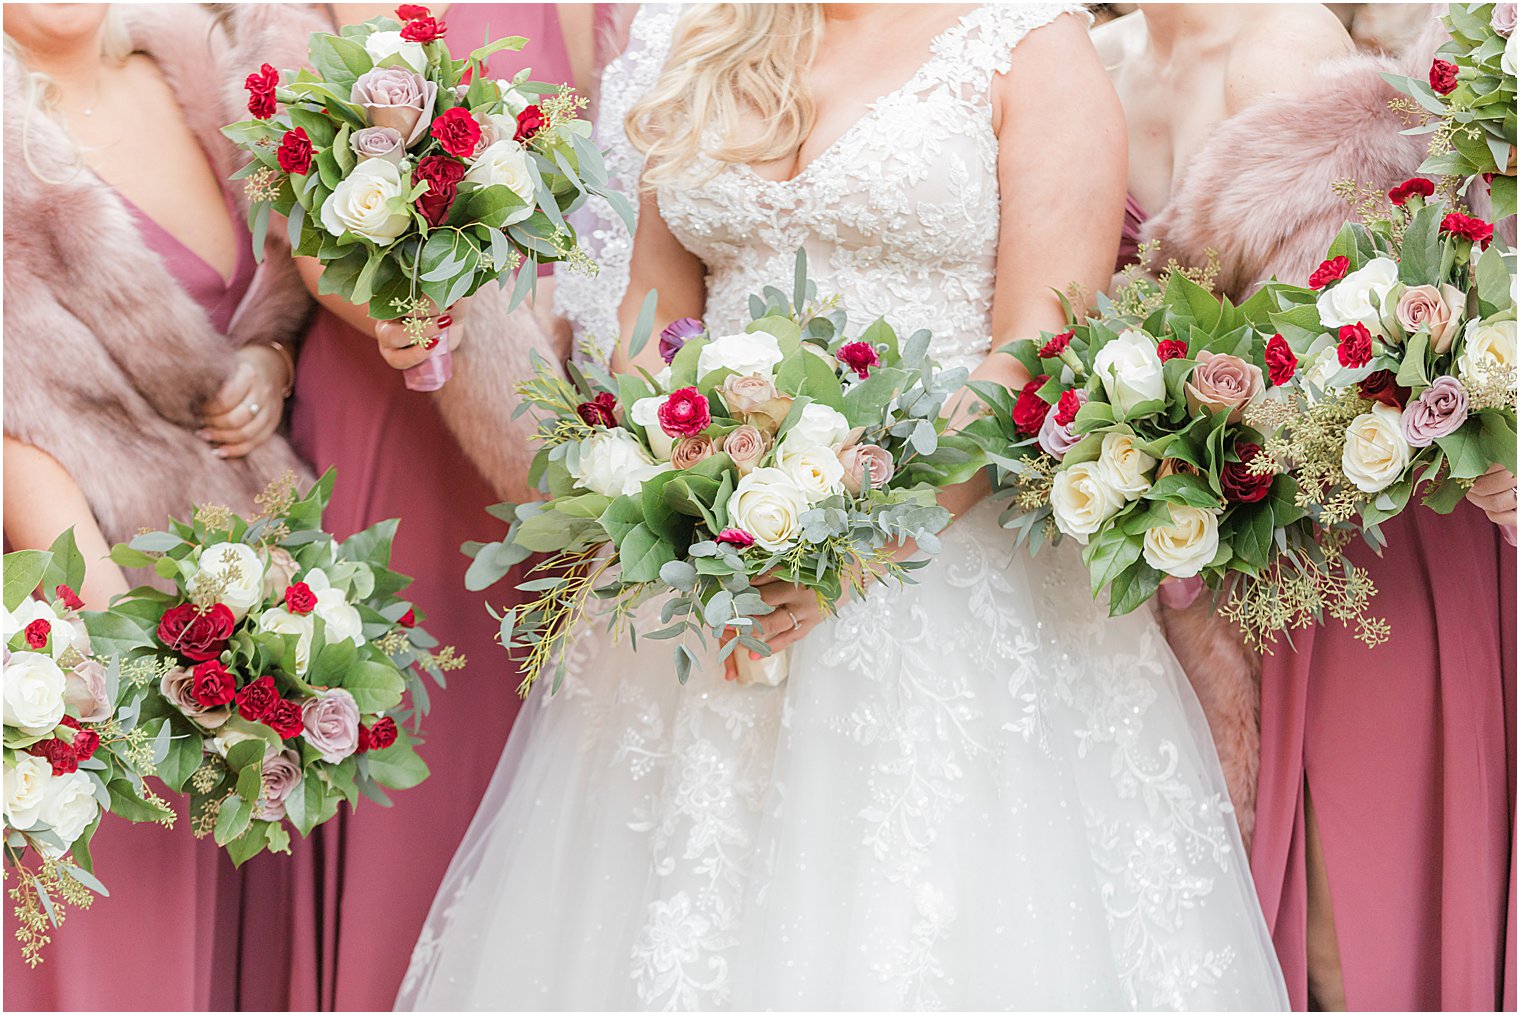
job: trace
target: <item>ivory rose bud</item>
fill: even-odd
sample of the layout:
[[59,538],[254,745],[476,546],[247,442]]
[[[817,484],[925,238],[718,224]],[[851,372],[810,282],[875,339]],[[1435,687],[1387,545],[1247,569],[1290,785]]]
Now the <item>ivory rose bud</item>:
[[1129,328],[1099,349],[1094,360],[1094,370],[1102,384],[1110,402],[1119,414],[1127,414],[1140,403],[1162,399],[1166,395],[1162,362],[1151,339],[1143,333]]
[[524,202],[523,206],[508,214],[503,225],[510,225],[530,217],[536,206],[536,196],[533,180],[528,167],[528,157],[520,145],[510,139],[493,143],[477,156],[464,176],[464,181],[484,186],[504,186]]
[[776,468],[760,468],[741,478],[727,505],[729,518],[733,525],[750,533],[762,548],[771,552],[784,552],[794,547],[801,531],[801,517],[808,509],[808,499],[787,474]]
[[851,430],[848,419],[840,412],[824,404],[813,402],[804,406],[798,417],[784,435],[783,444],[808,445],[816,447],[838,448],[845,442]]
[[684,437],[677,441],[672,452],[671,464],[677,469],[688,469],[711,457],[716,451],[713,441],[704,435]]
[[843,491],[844,467],[836,453],[828,446],[786,441],[778,450],[775,467],[785,474],[803,493],[810,506]]
[[39,736],[50,732],[64,716],[66,679],[62,671],[49,655],[36,652],[14,652],[3,664],[3,724],[12,727],[29,736]]
[[1424,285],[1408,288],[1400,295],[1394,315],[1399,323],[1411,336],[1422,329],[1428,330],[1431,349],[1438,354],[1445,354],[1451,347],[1466,300],[1465,294],[1453,286],[1444,283],[1439,287]]
[[302,780],[302,771],[299,754],[294,750],[283,750],[264,760],[261,775],[261,795],[253,809],[253,816],[258,820],[277,821],[286,817],[286,801]]
[[201,705],[194,693],[194,675],[191,670],[174,666],[161,676],[159,689],[162,696],[189,718],[205,729],[217,729],[226,723],[232,714],[230,706],[208,707]]
[[437,84],[400,66],[374,69],[360,76],[351,88],[350,101],[363,107],[371,126],[392,128],[403,138],[403,148],[416,142],[430,126],[437,97]]
[[99,810],[92,783],[86,772],[74,771],[48,780],[45,784],[44,798],[39,813],[41,823],[52,830],[66,846],[72,845],[95,819]]
[[397,165],[382,159],[372,159],[358,164],[347,178],[342,180],[323,204],[320,213],[321,224],[331,235],[341,237],[348,231],[382,245],[389,244],[403,234],[411,224],[411,215],[406,211],[392,209],[388,203],[391,199],[404,197],[405,189]]
[[839,460],[844,469],[843,484],[852,495],[857,495],[867,489],[880,489],[890,482],[895,473],[895,464],[890,454],[880,446],[865,444],[854,444],[838,452]]
[[1398,409],[1379,403],[1353,420],[1348,429],[1342,457],[1342,471],[1353,484],[1364,493],[1375,494],[1389,487],[1403,475],[1411,460],[1411,449],[1403,436],[1402,415]]
[[92,659],[81,660],[65,674],[65,685],[64,698],[66,707],[72,709],[81,721],[93,723],[103,722],[111,717],[113,709],[109,696],[107,674],[104,666]]
[[778,397],[778,393],[773,382],[767,378],[754,374],[745,375],[733,374],[725,378],[719,389],[720,396],[730,412],[737,418],[739,414],[751,411]]
[[783,356],[778,340],[774,336],[762,331],[750,333],[738,333],[715,338],[702,348],[698,356],[697,371],[699,382],[718,370],[727,369],[739,374],[772,377]]
[[1125,500],[1123,495],[1111,487],[1102,479],[1095,462],[1084,462],[1058,471],[1055,475],[1050,496],[1054,520],[1059,530],[1085,545],[1091,535],[1124,506]]
[[312,614],[295,614],[282,607],[266,610],[259,616],[257,626],[259,630],[283,635],[290,634],[297,636],[295,652],[296,676],[303,676],[309,667],[312,642],[315,635],[315,626]]
[[1457,372],[1461,378],[1470,382],[1477,382],[1491,374],[1498,374],[1517,366],[1517,333],[1515,321],[1469,321],[1464,331],[1463,347],[1456,360]]
[[1185,393],[1189,406],[1196,411],[1201,408],[1213,412],[1227,410],[1229,422],[1239,422],[1247,405],[1261,397],[1265,384],[1261,369],[1236,356],[1203,351],[1197,355],[1197,364],[1185,386]]
[[741,476],[749,474],[758,466],[769,446],[769,439],[757,428],[748,424],[744,424],[732,431],[724,438],[723,449],[734,462]]
[[390,127],[366,127],[352,133],[349,140],[351,150],[360,162],[375,158],[383,159],[399,165],[406,155],[406,148],[403,136],[397,129]]
[[1143,537],[1143,557],[1150,566],[1173,577],[1185,579],[1194,577],[1217,556],[1219,545],[1217,512],[1196,507],[1173,504],[1169,506],[1173,521],[1146,530]]
[[1135,447],[1134,439],[1131,435],[1119,433],[1109,433],[1102,438],[1100,456],[1096,464],[1097,474],[1105,484],[1123,496],[1127,502],[1137,499],[1152,487],[1152,482],[1147,474],[1157,464],[1154,458]]
[[660,395],[637,400],[632,406],[629,413],[630,420],[644,429],[652,451],[656,459],[669,462],[674,448],[674,438],[665,432],[660,424],[659,415],[660,411],[669,399],[670,395]]
[[19,755],[14,765],[6,763],[4,767],[4,820],[8,827],[17,830],[29,830],[37,825],[49,782],[53,779],[50,762],[41,756]]
[[202,552],[197,570],[187,582],[187,590],[193,598],[203,585],[217,589],[214,601],[227,606],[236,620],[241,620],[252,607],[260,603],[263,597],[264,566],[255,548],[243,543],[230,542],[212,545]]
[[427,68],[427,60],[423,47],[419,42],[407,40],[400,31],[374,32],[365,39],[364,44],[366,51],[376,65],[380,65],[390,57],[397,57],[413,70],[420,74]]
[[1456,432],[1468,417],[1468,399],[1460,383],[1453,377],[1441,376],[1405,408],[1402,415],[1402,434],[1412,447],[1421,448],[1428,447],[1438,439]]
[[337,764],[355,752],[358,746],[359,712],[356,702],[349,692],[340,688],[331,688],[302,703],[302,717],[305,741],[328,763]]
[[655,464],[631,433],[620,429],[601,430],[580,442],[577,455],[567,459],[567,464],[574,463],[569,471],[572,477],[589,491],[611,497],[637,494],[648,479],[671,468],[668,463]]
[[1379,257],[1368,262],[1361,268],[1347,275],[1332,287],[1324,290],[1318,298],[1317,305],[1321,321],[1328,329],[1336,330],[1346,325],[1361,324],[1375,334],[1383,335],[1382,307],[1389,294],[1398,283],[1398,262],[1386,257]]

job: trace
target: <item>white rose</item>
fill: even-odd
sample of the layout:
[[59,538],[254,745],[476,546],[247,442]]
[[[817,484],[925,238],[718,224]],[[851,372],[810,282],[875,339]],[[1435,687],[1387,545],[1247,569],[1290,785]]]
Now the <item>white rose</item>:
[[[263,737],[233,729],[225,729],[211,738],[210,743],[211,750],[220,757],[226,758],[231,749],[239,743],[248,741],[263,740]],[[266,746],[265,758],[274,752],[272,746]]]
[[1392,259],[1381,257],[1374,259],[1334,284],[1319,296],[1317,305],[1321,321],[1327,328],[1338,329],[1343,326],[1361,323],[1374,335],[1386,335],[1382,314],[1383,305],[1389,293],[1398,283],[1398,263]]
[[767,551],[784,552],[794,547],[800,534],[802,515],[809,507],[806,495],[786,473],[776,467],[756,469],[741,479],[727,506],[730,523],[754,536],[757,544]]
[[1374,494],[1386,489],[1401,477],[1411,461],[1411,449],[1402,434],[1402,414],[1398,409],[1379,403],[1352,421],[1348,428],[1342,459],[1342,471],[1361,492]]
[[282,606],[264,612],[258,617],[258,630],[280,634],[292,634],[297,636],[296,654],[296,676],[305,675],[310,661],[311,647],[315,631],[312,614],[293,614]]
[[523,111],[527,106],[532,103],[528,96],[514,87],[512,82],[505,79],[497,79],[496,83],[500,90],[504,106],[509,114],[515,131],[515,117]]
[[784,473],[803,493],[810,506],[843,491],[844,468],[836,453],[827,446],[801,444],[786,442],[778,450],[775,467]]
[[674,439],[663,431],[658,419],[658,411],[669,399],[670,395],[659,395],[637,400],[630,409],[630,420],[645,429],[650,446],[656,459],[663,462],[670,460],[673,451]]
[[10,828],[18,830],[30,830],[40,821],[40,810],[46,795],[47,783],[52,780],[51,763],[44,758],[28,755],[19,755],[15,765],[7,763],[4,767],[4,823]]
[[97,816],[99,808],[89,776],[82,770],[54,777],[45,784],[44,798],[40,810],[40,821],[53,831],[65,845],[72,845]]
[[1159,525],[1146,530],[1143,539],[1143,557],[1151,567],[1177,578],[1195,577],[1218,553],[1219,537],[1216,511],[1173,504],[1169,507],[1172,517],[1171,523]]
[[739,333],[716,338],[703,347],[698,357],[697,374],[699,381],[718,370],[727,368],[741,375],[758,375],[769,380],[784,357],[778,341],[774,336],[762,331],[750,333]]
[[1515,368],[1517,364],[1517,336],[1516,321],[1471,321],[1464,328],[1462,348],[1457,357],[1456,365],[1459,377],[1476,382],[1492,371],[1496,373]]
[[1345,385],[1331,382],[1344,368],[1340,365],[1334,341],[1329,342],[1318,348],[1312,347],[1300,365],[1299,380],[1304,386],[1304,391],[1311,404],[1320,400],[1327,394]]
[[242,543],[221,543],[208,548],[201,555],[196,573],[187,581],[187,589],[193,596],[204,582],[221,582],[215,601],[228,607],[236,619],[240,620],[263,599],[264,564],[252,547]]
[[1085,545],[1091,535],[1124,506],[1125,497],[1105,482],[1098,471],[1097,463],[1085,462],[1057,471],[1053,483],[1050,498],[1054,519],[1059,530]]
[[364,42],[365,49],[376,66],[380,66],[387,57],[399,56],[402,62],[420,75],[427,69],[427,61],[423,46],[419,43],[402,39],[400,31],[374,32]]
[[638,494],[646,481],[672,468],[668,463],[655,463],[631,433],[621,429],[601,430],[580,442],[577,455],[567,460],[576,464],[569,470],[572,477],[589,491],[609,497]]
[[1501,69],[1504,74],[1512,77],[1517,74],[1517,58],[1516,54],[1517,38],[1520,38],[1520,33],[1514,33],[1507,39],[1501,59]]
[[1109,433],[1103,437],[1096,471],[1102,481],[1131,501],[1137,499],[1152,487],[1152,482],[1148,474],[1156,463],[1156,459],[1136,448],[1132,436],[1119,433]]
[[304,580],[315,595],[317,601],[313,613],[323,620],[325,640],[330,645],[347,639],[357,647],[367,643],[363,631],[363,621],[357,609],[349,603],[345,595],[340,589],[333,587],[329,578],[322,569],[314,568],[308,572]]
[[782,435],[783,443],[798,446],[825,447],[837,452],[851,432],[849,421],[843,414],[828,406],[817,402],[810,402],[803,407],[798,417]]
[[56,661],[71,647],[78,647],[83,654],[88,652],[87,634],[83,631],[82,624],[78,625],[59,615],[48,602],[29,598],[21,603],[14,612],[6,610],[0,613],[0,641],[7,643],[17,634],[37,620],[46,621],[49,627],[48,654]]
[[51,732],[63,717],[65,709],[66,676],[49,655],[35,652],[12,652],[3,669],[3,723],[29,736],[38,736]]
[[495,142],[476,157],[462,180],[484,186],[505,186],[525,202],[525,206],[511,213],[504,221],[507,226],[530,217],[535,207],[535,193],[533,181],[528,169],[528,158],[521,145],[511,139],[509,134],[508,139]]
[[1164,398],[1165,390],[1163,367],[1154,342],[1144,333],[1129,328],[1096,352],[1093,371],[1098,375],[1110,402],[1119,414],[1125,414],[1140,403]]
[[338,185],[321,207],[320,222],[331,235],[339,237],[350,232],[382,245],[390,243],[402,235],[411,224],[411,216],[405,211],[392,210],[387,204],[391,199],[404,196],[405,191],[399,168],[388,160],[376,158],[363,161]]

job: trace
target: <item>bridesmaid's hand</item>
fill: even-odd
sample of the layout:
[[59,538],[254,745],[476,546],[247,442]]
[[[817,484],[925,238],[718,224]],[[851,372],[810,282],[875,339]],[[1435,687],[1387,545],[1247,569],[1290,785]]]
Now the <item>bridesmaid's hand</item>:
[[1516,476],[1496,463],[1482,476],[1475,480],[1467,495],[1467,499],[1483,510],[1490,520],[1498,525],[1514,527],[1517,521]]
[[214,446],[214,453],[223,458],[239,458],[245,456],[275,433],[283,414],[284,396],[292,381],[287,360],[271,346],[251,344],[237,350],[235,369],[220,390],[202,407],[202,428],[197,435]]
[[404,370],[424,362],[435,348],[447,329],[451,349],[457,348],[460,340],[460,329],[449,330],[463,305],[462,301],[441,314],[436,313],[436,305],[430,305],[433,315],[375,322],[375,334],[382,358],[394,369]]

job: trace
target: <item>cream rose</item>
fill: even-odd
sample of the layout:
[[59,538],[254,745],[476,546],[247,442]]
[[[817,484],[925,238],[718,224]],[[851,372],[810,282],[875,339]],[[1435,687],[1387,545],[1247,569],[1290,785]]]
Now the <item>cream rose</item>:
[[480,186],[505,186],[524,202],[524,206],[509,214],[504,224],[510,225],[532,216],[536,202],[534,184],[528,168],[528,157],[520,144],[510,139],[495,141],[476,157],[462,179]]
[[66,676],[50,656],[37,652],[23,651],[10,654],[3,667],[3,723],[29,736],[39,736],[53,731],[65,713]]
[[1400,296],[1395,309],[1395,316],[1400,326],[1412,336],[1423,328],[1428,331],[1430,348],[1438,354],[1444,354],[1450,349],[1465,305],[1466,296],[1462,291],[1443,282],[1440,287],[1425,285],[1408,288]]
[[39,814],[41,823],[52,830],[66,846],[72,845],[97,816],[99,808],[89,776],[83,770],[52,777],[45,785],[44,797]]
[[1054,519],[1059,530],[1085,545],[1091,535],[1124,506],[1124,496],[1101,479],[1096,462],[1087,462],[1074,465],[1057,472],[1054,478],[1050,498]]
[[1398,263],[1390,258],[1381,257],[1374,259],[1326,289],[1319,297],[1317,305],[1321,321],[1326,327],[1335,330],[1347,325],[1361,323],[1372,333],[1381,336],[1386,334],[1382,316],[1383,306],[1390,293],[1398,284]]
[[92,659],[85,659],[74,665],[65,675],[65,688],[64,697],[66,708],[71,708],[82,722],[97,723],[109,719],[113,711],[112,703],[109,696],[107,674],[104,666]]
[[332,586],[331,581],[322,569],[314,568],[306,574],[304,581],[316,596],[315,615],[323,620],[325,641],[330,645],[346,639],[357,647],[364,645],[366,641],[363,631],[363,621],[357,609],[349,603],[343,591]]
[[265,598],[282,598],[299,568],[293,556],[282,547],[271,547],[266,565],[263,589]]
[[1172,517],[1171,523],[1159,525],[1146,530],[1143,537],[1143,558],[1151,567],[1177,578],[1192,578],[1214,559],[1219,549],[1217,512],[1194,507],[1173,504],[1169,506]]
[[394,210],[387,205],[391,199],[404,197],[405,190],[398,167],[385,159],[370,159],[357,165],[347,178],[342,180],[323,204],[320,213],[321,224],[331,235],[341,237],[348,231],[382,245],[391,243],[403,234],[411,224],[411,216],[403,210]]
[[787,475],[803,493],[810,506],[843,491],[844,467],[834,451],[826,446],[796,443],[789,441],[783,443],[778,450],[775,467]]
[[580,442],[577,454],[566,461],[575,463],[570,470],[571,476],[589,491],[610,497],[638,494],[644,483],[655,476],[672,468],[668,462],[654,463],[634,436],[621,428],[602,430]]
[[187,583],[187,588],[193,597],[204,584],[217,589],[215,601],[227,606],[238,621],[246,616],[249,610],[263,600],[264,566],[254,548],[242,543],[230,542],[213,545],[202,552],[197,569]]
[[1165,394],[1163,366],[1154,343],[1147,335],[1129,328],[1098,350],[1094,360],[1094,370],[1103,386],[1110,402],[1121,415],[1129,413],[1135,406],[1143,402],[1162,399]]
[[259,630],[283,635],[292,634],[297,636],[296,651],[296,676],[303,676],[309,667],[312,642],[315,634],[314,623],[311,614],[293,614],[281,606],[264,612],[259,616],[257,625]]
[[1501,59],[1501,70],[1506,76],[1514,77],[1517,73],[1517,44],[1516,40],[1518,36],[1512,33],[1506,41]]
[[674,446],[674,438],[664,432],[658,418],[659,411],[669,398],[669,395],[659,395],[637,400],[630,409],[629,418],[632,422],[644,428],[652,451],[656,459],[663,462],[671,459]]
[[828,406],[814,401],[804,406],[797,418],[783,436],[783,445],[803,445],[828,448],[836,451],[845,443],[851,432],[849,421],[843,414]]
[[1156,464],[1156,459],[1136,448],[1132,436],[1119,433],[1109,433],[1104,436],[1096,469],[1099,478],[1109,487],[1123,496],[1126,501],[1134,501],[1151,488],[1152,484],[1149,474]]
[[1456,360],[1457,374],[1464,380],[1477,382],[1487,375],[1514,369],[1517,364],[1517,338],[1516,321],[1471,321],[1464,330],[1463,346]]
[[767,332],[759,331],[751,333],[739,333],[715,338],[702,348],[698,356],[697,371],[699,382],[718,370],[728,369],[740,374],[771,378],[783,358],[778,340]]
[[807,497],[786,472],[773,467],[757,469],[741,478],[727,506],[730,523],[750,533],[764,550],[784,553],[795,545],[800,534],[801,516],[809,507]]
[[[366,51],[376,65],[380,66],[390,57],[399,57],[400,61],[420,74],[426,71],[427,59],[423,47],[420,43],[403,39],[400,31],[374,32],[363,41]],[[396,65],[396,61],[391,61],[391,66]]]
[[36,826],[40,818],[40,813],[52,775],[50,762],[40,756],[18,755],[14,765],[7,763],[4,767],[4,817],[7,827],[18,830],[29,830]]
[[1350,481],[1364,493],[1375,494],[1389,487],[1403,475],[1411,460],[1411,449],[1402,434],[1402,413],[1398,409],[1379,403],[1352,421],[1348,429],[1342,457],[1342,470]]
[[777,398],[779,393],[770,379],[756,375],[732,374],[725,379],[719,389],[722,400],[731,413],[737,414],[751,411]]

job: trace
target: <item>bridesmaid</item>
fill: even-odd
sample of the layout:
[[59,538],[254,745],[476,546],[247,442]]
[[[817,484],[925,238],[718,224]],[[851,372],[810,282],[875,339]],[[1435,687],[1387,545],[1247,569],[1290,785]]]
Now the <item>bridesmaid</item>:
[[[1349,553],[1381,589],[1372,606],[1392,624],[1392,639],[1370,651],[1337,623],[1300,633],[1265,659],[1261,674],[1260,770],[1252,867],[1296,1009],[1494,1010],[1514,1008],[1513,879],[1516,556],[1497,526],[1515,522],[1514,477],[1500,471],[1476,484],[1468,502],[1446,517],[1416,506],[1382,527],[1390,545],[1381,558],[1356,543]],[[1225,119],[1190,152],[1160,144],[1147,170],[1132,158],[1131,180],[1151,171],[1173,181],[1140,238],[1160,241],[1160,261],[1204,264],[1206,248],[1219,253],[1221,289],[1236,298],[1270,275],[1302,281],[1316,265],[1348,212],[1324,182],[1347,178],[1386,188],[1412,175],[1422,158],[1424,139],[1404,137],[1380,71],[1423,74],[1437,41],[1431,34],[1402,68],[1386,58],[1351,57],[1295,78],[1298,84]],[[1201,9],[1146,5],[1138,22],[1145,32],[1116,77],[1133,129],[1187,121],[1199,96],[1134,88],[1155,53],[1171,54],[1178,67],[1205,63],[1223,33],[1243,40],[1239,52],[1261,46],[1266,70],[1286,69],[1287,50],[1274,54],[1270,26],[1241,24],[1252,15],[1232,8]]]
[[[90,566],[82,595],[88,608],[101,609],[130,582],[106,557],[109,545],[208,501],[251,511],[255,494],[286,469],[311,478],[277,431],[292,376],[289,347],[311,304],[281,244],[273,239],[264,266],[255,268],[241,191],[223,188],[237,156],[217,128],[243,114],[224,87],[249,54],[230,51],[228,37],[201,8],[18,4],[5,7],[4,534],[10,548],[44,548],[70,525]],[[107,820],[92,841],[92,852],[112,894],[70,915],[34,970],[20,962],[11,907],[6,906],[5,1005],[12,1009],[199,1009],[228,1007],[232,997],[214,971],[228,962],[239,894],[233,867],[211,841],[192,838],[181,798],[174,830]],[[237,15],[259,53],[269,53],[256,10]]]
[[[491,285],[454,312],[455,375],[437,395],[412,392],[376,352],[375,326],[362,309],[328,296],[306,337],[295,385],[291,441],[318,470],[337,465],[339,478],[327,520],[339,536],[383,518],[401,517],[392,566],[417,580],[411,589],[431,632],[466,656],[469,665],[450,675],[448,690],[433,694],[421,753],[432,771],[428,782],[395,796],[393,808],[368,805],[334,819],[301,845],[293,865],[282,857],[259,857],[263,915],[250,914],[244,936],[261,938],[266,960],[244,957],[245,966],[288,969],[288,977],[243,976],[243,1007],[303,1009],[384,1009],[390,1007],[431,901],[494,769],[519,704],[516,679],[481,594],[465,591],[462,542],[492,537],[498,525],[484,510],[495,501],[525,499],[531,419],[510,420],[513,383],[530,372],[530,350],[559,361],[568,351],[554,346],[528,305],[506,314],[508,292]],[[533,80],[575,84],[575,71],[591,64],[590,5],[516,4],[434,5],[431,13],[446,23],[446,40],[457,59],[495,36],[522,35],[530,40],[524,51],[493,54],[487,71],[502,79],[531,66]],[[394,11],[380,5],[341,5],[327,9],[331,30]],[[304,260],[299,266],[314,293],[321,267]],[[493,591],[493,604],[509,603],[508,583]],[[541,279],[538,303],[548,306],[548,276]]]

